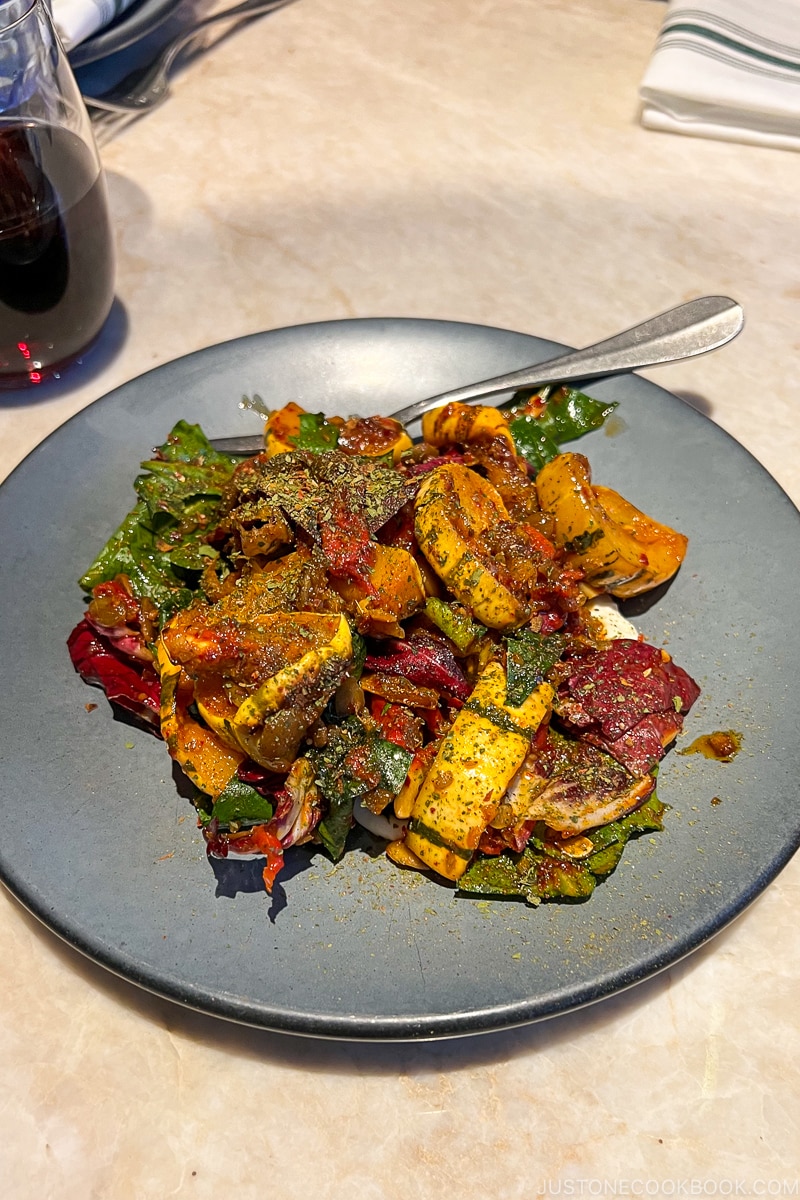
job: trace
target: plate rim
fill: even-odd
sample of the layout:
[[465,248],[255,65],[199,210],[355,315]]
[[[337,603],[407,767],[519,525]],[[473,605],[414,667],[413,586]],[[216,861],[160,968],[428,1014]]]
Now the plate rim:
[[39,903],[9,879],[0,862],[0,883],[31,915],[76,952],[132,986],[204,1015],[249,1027],[292,1036],[347,1042],[398,1043],[444,1040],[495,1033],[538,1023],[592,1006],[657,977],[695,953],[731,926],[764,892],[800,848],[800,830],[793,843],[787,844],[785,857],[774,859],[769,869],[757,878],[739,903],[729,906],[722,920],[717,916],[698,928],[694,937],[682,941],[680,953],[674,953],[674,943],[663,946],[630,967],[607,972],[577,989],[564,988],[515,1002],[435,1014],[404,1014],[396,1016],[348,1016],[333,1012],[299,1012],[284,1008],[272,1008],[249,1000],[167,980],[107,949],[92,946],[88,939],[60,924],[58,916],[48,911],[44,899]]

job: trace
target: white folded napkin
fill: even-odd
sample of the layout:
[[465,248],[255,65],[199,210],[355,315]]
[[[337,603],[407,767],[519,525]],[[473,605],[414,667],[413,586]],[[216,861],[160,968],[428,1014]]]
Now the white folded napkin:
[[67,52],[110,23],[136,0],[52,0],[52,9],[53,19],[61,41]]
[[642,122],[648,128],[789,149],[800,149],[800,0],[671,0],[660,35],[640,88],[643,103]]

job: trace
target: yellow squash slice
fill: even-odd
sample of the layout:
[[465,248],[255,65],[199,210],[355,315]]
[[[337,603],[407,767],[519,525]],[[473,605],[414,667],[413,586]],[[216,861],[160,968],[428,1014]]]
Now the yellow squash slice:
[[485,667],[465,707],[460,711],[443,742],[415,800],[405,844],[412,853],[441,875],[455,882],[464,873],[488,824],[493,820],[506,789],[527,755],[533,734],[549,713],[554,694],[550,685],[542,682],[518,708],[506,704],[506,675],[501,665],[494,660]]
[[433,470],[423,481],[415,502],[415,528],[418,544],[436,573],[455,596],[470,609],[476,620],[491,628],[504,630],[520,626],[529,614],[522,602],[494,577],[477,552],[475,541],[480,534],[501,521],[509,521],[508,513],[496,489],[476,472],[458,464],[447,464]]
[[161,732],[171,756],[200,790],[215,798],[220,794],[236,772],[245,755],[239,748],[233,748],[213,731],[193,719],[189,711],[193,698],[194,687],[191,679],[181,668],[170,660],[163,642],[159,638],[156,660],[161,682]]
[[[301,687],[311,690],[315,688],[325,664],[334,661],[348,664],[352,656],[352,640],[348,624],[344,617],[339,617],[334,635],[327,644],[309,651],[297,661],[289,664],[261,684],[256,691],[239,706],[233,721],[234,728],[252,729],[263,723],[266,718],[280,710]],[[303,617],[307,625],[317,614],[296,614]]]
[[257,689],[240,704],[230,723],[230,732],[236,744],[256,762],[272,770],[288,770],[297,754],[302,736],[321,713],[338,686],[352,659],[353,650],[351,633],[346,619],[314,614],[292,614],[309,626],[316,620],[321,625],[337,620],[335,632],[329,641],[306,652],[299,660],[289,663],[275,674],[263,681]]
[[297,448],[294,440],[300,435],[300,416],[305,414],[305,410],[295,403],[291,402],[280,409],[270,413],[265,425],[265,457],[269,459],[279,454],[293,451]]
[[582,454],[566,453],[556,457],[542,468],[535,481],[541,507],[554,520],[556,541],[568,551],[568,563],[586,571],[585,585],[595,594],[608,592],[622,599],[630,598],[665,582],[675,574],[684,558],[688,542],[684,535],[654,521],[610,489],[592,485],[589,463]]
[[[198,605],[178,613],[163,629],[157,648],[163,681],[171,670],[181,672],[181,684],[185,679],[188,693],[183,709],[194,701],[205,724],[192,723],[220,746],[224,745],[240,761],[246,756],[273,771],[289,770],[309,727],[317,720],[352,662],[353,646],[347,618],[337,614],[297,612],[262,614],[255,623],[236,622],[211,609]],[[179,704],[177,712],[183,724],[190,719]],[[219,665],[221,652],[227,653],[227,668]]]
[[372,561],[368,569],[369,586],[360,580],[333,580],[334,586],[344,600],[355,605],[358,611],[357,625],[360,632],[380,636],[403,638],[405,634],[400,622],[406,619],[423,606],[426,598],[426,590],[419,566],[413,556],[404,548],[373,543],[371,547]]
[[505,417],[497,408],[452,402],[424,414],[422,421],[422,436],[424,441],[436,447],[448,445],[466,445],[472,442],[485,442],[500,438],[507,443],[513,457],[517,457],[516,448]]

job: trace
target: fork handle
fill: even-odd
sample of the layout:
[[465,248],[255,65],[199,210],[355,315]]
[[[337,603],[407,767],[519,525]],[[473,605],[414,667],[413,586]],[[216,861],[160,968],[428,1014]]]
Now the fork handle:
[[685,359],[720,347],[737,335],[743,326],[743,311],[736,302],[727,297],[705,296],[680,305],[608,339],[581,350],[567,353],[539,364],[463,387],[414,403],[391,415],[402,423],[410,424],[428,411],[449,402],[468,402],[509,391],[607,376]]
[[[119,102],[111,101],[104,98],[84,95],[86,105],[109,112],[124,114],[153,107],[167,87],[166,75],[179,53],[205,29],[211,25],[225,21],[244,21],[273,11],[291,4],[295,0],[243,0],[239,4],[224,10],[211,14],[183,30],[164,46],[149,67],[136,69],[123,79],[115,90],[121,98]],[[126,93],[126,85],[131,90]]]

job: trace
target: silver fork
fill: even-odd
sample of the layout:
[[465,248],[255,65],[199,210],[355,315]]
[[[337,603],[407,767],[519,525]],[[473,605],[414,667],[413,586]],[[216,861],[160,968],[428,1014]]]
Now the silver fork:
[[[680,361],[718,348],[730,342],[743,329],[744,313],[739,303],[725,296],[705,296],[684,303],[600,342],[506,374],[457,388],[412,403],[389,415],[408,426],[432,409],[450,402],[466,403],[518,390],[626,373],[633,370]],[[214,448],[227,454],[248,456],[260,453],[265,446],[262,433],[209,439]]]
[[209,27],[220,22],[233,21],[237,24],[244,24],[257,17],[291,4],[295,0],[244,0],[233,7],[211,14],[180,32],[163,47],[153,61],[133,71],[118,84],[99,96],[84,95],[84,100],[89,110],[98,143],[105,142],[122,127],[163,103],[169,95],[169,74],[179,55]]

